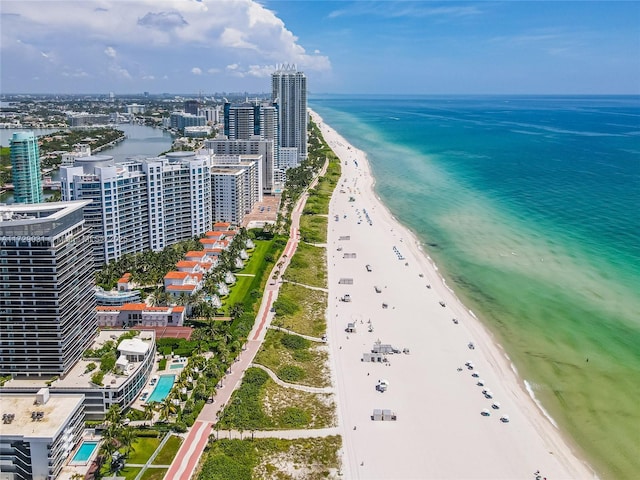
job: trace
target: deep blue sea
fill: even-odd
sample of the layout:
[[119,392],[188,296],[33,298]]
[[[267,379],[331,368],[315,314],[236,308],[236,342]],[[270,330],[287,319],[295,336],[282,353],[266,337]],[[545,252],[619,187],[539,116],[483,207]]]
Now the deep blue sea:
[[640,96],[488,96],[476,97],[378,96],[372,97],[314,96],[308,104],[353,145],[367,153],[376,181],[376,191],[395,216],[416,234],[462,300],[492,330],[539,401],[603,476],[610,478],[636,478],[640,465]]

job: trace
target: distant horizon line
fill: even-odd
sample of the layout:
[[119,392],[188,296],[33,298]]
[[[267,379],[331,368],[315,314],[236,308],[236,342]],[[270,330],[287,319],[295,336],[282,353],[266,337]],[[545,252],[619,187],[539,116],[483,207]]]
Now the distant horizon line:
[[[440,97],[444,96],[469,97],[495,97],[502,96],[519,97],[561,96],[565,97],[572,96],[640,96],[640,92],[624,93],[395,93],[391,92],[379,93],[339,93],[323,92],[319,93],[307,91],[308,96],[343,96],[347,97],[360,96],[385,96],[404,97],[427,96]],[[148,97],[169,96],[167,95],[178,96],[188,98],[209,97],[226,96],[258,96],[270,95],[270,92],[222,92],[190,94],[186,93],[171,92],[153,93],[148,92]],[[0,93],[0,97],[13,96],[53,96],[57,95],[70,96],[109,96],[111,92],[75,93],[49,92],[14,92],[12,93]],[[127,93],[114,93],[114,98],[132,96],[138,97],[145,96],[145,92],[129,92]]]

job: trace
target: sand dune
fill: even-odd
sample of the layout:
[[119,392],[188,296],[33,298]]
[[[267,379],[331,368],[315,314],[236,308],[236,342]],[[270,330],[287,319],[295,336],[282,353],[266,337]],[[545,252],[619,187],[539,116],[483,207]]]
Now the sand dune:
[[[344,478],[431,479],[534,479],[538,470],[541,478],[594,478],[594,471],[573,453],[571,448],[526,392],[523,381],[517,377],[507,357],[480,322],[469,313],[442,280],[435,267],[410,232],[395,221],[373,192],[373,179],[364,153],[351,146],[316,114],[312,113],[326,140],[342,161],[342,177],[331,201],[328,231],[328,261],[329,283],[328,333],[338,404],[338,414],[344,441]],[[390,345],[402,352],[385,355],[386,362],[374,363],[362,361],[363,353],[369,353],[377,340]],[[398,416],[396,421],[371,421],[374,409],[390,409]],[[380,379],[388,380],[388,390],[381,393],[375,389]],[[354,323],[356,332],[345,332],[348,323]],[[486,398],[482,390],[490,391],[492,398]],[[500,420],[502,415],[508,415],[508,424]],[[351,301],[339,300],[348,293]],[[494,402],[499,402],[499,409],[491,407]]]

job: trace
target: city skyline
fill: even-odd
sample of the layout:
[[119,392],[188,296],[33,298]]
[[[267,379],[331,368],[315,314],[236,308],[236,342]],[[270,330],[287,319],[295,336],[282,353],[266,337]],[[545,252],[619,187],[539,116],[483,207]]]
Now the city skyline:
[[1,6],[1,93],[87,93],[114,92],[118,94],[153,93],[268,92],[270,75],[280,64],[294,64],[309,78],[309,93],[366,94],[640,94],[639,2],[463,2],[397,1],[285,1],[221,0],[111,1],[76,2],[72,1],[25,2],[6,0]]

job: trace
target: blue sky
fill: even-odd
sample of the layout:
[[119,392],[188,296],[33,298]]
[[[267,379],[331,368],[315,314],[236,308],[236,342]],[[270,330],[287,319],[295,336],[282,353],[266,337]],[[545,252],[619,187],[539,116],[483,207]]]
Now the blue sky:
[[307,75],[309,91],[316,93],[473,94],[573,94],[640,93],[640,2],[483,1],[479,2],[391,1],[115,0],[30,1],[2,0],[0,7],[0,93],[128,93],[269,92],[269,75],[278,63],[294,63]]

